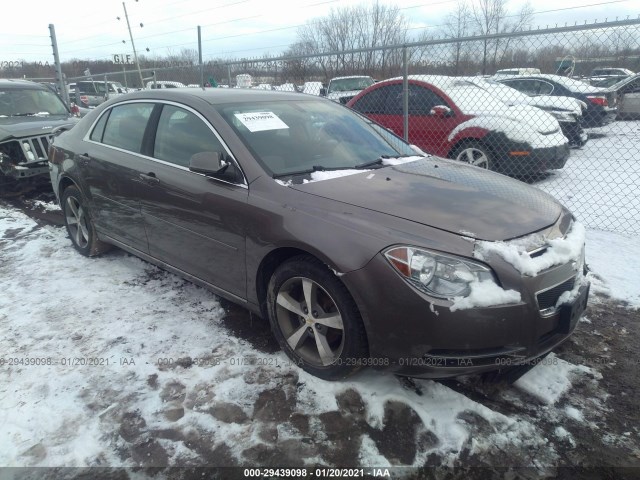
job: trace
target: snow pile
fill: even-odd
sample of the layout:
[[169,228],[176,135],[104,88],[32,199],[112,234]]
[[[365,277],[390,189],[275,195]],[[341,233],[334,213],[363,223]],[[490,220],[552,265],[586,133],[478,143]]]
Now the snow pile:
[[517,303],[521,301],[521,294],[514,290],[505,290],[499,286],[492,280],[479,281],[475,280],[469,284],[471,291],[466,297],[454,297],[453,303],[450,307],[451,311],[461,310],[479,307],[486,307]]
[[585,227],[580,223],[575,221],[566,237],[546,240],[548,247],[543,254],[533,258],[527,253],[527,249],[530,245],[535,244],[542,246],[540,235],[536,234],[507,242],[500,242],[478,241],[474,250],[474,256],[483,261],[487,261],[489,256],[494,255],[500,256],[522,274],[529,276],[536,276],[542,271],[556,265],[561,265],[573,261],[578,261],[582,258],[586,235]]
[[551,353],[544,358],[532,369],[517,380],[514,384],[517,388],[533,396],[548,405],[553,405],[570,389],[575,378],[586,374],[596,378],[601,378],[601,375],[588,367],[575,365],[558,358],[554,353]]

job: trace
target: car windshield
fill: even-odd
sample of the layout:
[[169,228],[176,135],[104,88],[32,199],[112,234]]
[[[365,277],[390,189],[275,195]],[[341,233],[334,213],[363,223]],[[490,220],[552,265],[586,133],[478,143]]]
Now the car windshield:
[[284,176],[310,170],[350,169],[382,158],[416,155],[410,146],[394,135],[383,133],[357,114],[338,104],[321,100],[299,101],[288,101],[230,104],[224,104],[217,107],[218,111],[231,126],[265,169],[274,176]]
[[0,89],[0,117],[22,116],[43,115],[68,115],[66,107],[57,95],[47,90],[10,88],[12,89]]
[[373,79],[366,77],[358,77],[354,78],[345,78],[332,80],[330,83],[329,92],[340,92],[358,90],[362,90],[366,88],[374,83]]

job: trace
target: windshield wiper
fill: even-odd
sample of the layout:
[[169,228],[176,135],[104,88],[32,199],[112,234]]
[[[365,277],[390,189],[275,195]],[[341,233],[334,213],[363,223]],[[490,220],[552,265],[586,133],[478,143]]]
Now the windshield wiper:
[[378,159],[368,162],[357,165],[352,168],[357,169],[365,169],[378,166],[380,168],[384,166],[384,160],[389,159],[406,158],[414,155],[402,154],[395,156],[385,155],[381,155]]
[[319,165],[315,165],[310,168],[303,170],[273,174],[271,177],[275,179],[290,176],[295,176],[309,174],[319,171],[333,171],[349,169],[355,168],[351,166],[337,167],[326,167]]

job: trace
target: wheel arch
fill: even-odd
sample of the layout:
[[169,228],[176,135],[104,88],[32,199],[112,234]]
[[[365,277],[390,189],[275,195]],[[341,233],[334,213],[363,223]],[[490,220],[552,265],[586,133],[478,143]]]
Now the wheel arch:
[[358,307],[359,311],[361,310],[355,297],[348,287],[340,278],[337,271],[328,260],[322,258],[318,255],[313,253],[308,249],[298,246],[283,246],[270,251],[262,260],[257,269],[255,277],[256,293],[260,312],[264,319],[268,318],[267,305],[266,299],[269,281],[277,268],[286,261],[297,256],[306,256],[315,260],[325,265],[327,269],[332,270],[338,280],[342,283],[349,294]]

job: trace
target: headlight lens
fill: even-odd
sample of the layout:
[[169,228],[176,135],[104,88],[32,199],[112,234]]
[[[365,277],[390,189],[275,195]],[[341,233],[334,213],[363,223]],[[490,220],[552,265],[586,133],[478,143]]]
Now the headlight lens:
[[475,281],[479,282],[488,280],[496,284],[494,276],[489,268],[481,264],[455,256],[438,253],[412,247],[394,247],[384,252],[385,257],[391,264],[407,281],[420,290],[434,297],[442,298],[465,297],[471,292],[470,284]]

